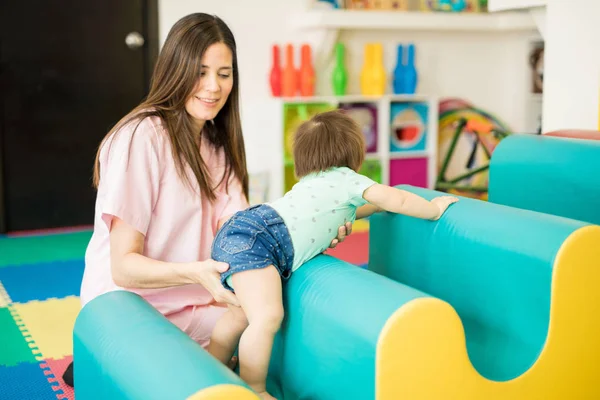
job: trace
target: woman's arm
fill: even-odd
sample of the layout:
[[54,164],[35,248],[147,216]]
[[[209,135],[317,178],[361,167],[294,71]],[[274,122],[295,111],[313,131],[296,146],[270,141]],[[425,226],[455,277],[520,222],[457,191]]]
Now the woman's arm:
[[219,273],[226,271],[230,267],[226,264],[210,260],[199,262],[179,263],[163,262],[143,256],[145,236],[117,217],[113,217],[110,234],[111,268],[114,283],[121,287],[138,289],[153,288],[161,288],[193,284],[200,284],[208,290],[217,302],[233,304],[239,306],[237,299],[233,294],[222,286]]
[[364,191],[364,199],[368,201],[375,206],[380,208],[386,211],[410,216],[423,219],[434,220],[439,219],[450,205],[459,200],[455,197],[449,196],[440,196],[429,201],[417,195],[407,191],[380,184],[374,184]]

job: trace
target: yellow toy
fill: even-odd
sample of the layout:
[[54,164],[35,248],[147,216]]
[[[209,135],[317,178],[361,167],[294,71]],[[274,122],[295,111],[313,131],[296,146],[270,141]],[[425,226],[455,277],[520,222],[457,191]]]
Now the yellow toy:
[[385,94],[387,81],[385,69],[383,63],[383,47],[381,43],[370,43],[365,45],[364,62],[360,77],[361,94],[368,96],[376,96]]

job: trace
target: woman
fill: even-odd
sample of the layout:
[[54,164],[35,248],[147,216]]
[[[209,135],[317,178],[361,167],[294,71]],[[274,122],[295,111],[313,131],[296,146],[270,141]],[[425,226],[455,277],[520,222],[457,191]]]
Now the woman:
[[[218,227],[231,215],[248,206],[248,176],[239,111],[239,85],[236,46],[233,34],[224,22],[215,16],[198,13],[184,17],[172,27],[157,60],[148,97],[118,123],[107,135],[101,144],[95,161],[94,181],[98,191],[94,231],[85,255],[85,270],[81,290],[82,305],[109,291],[123,289],[138,293],[167,318],[205,348],[215,323],[226,310],[225,304],[239,305],[236,297],[222,286],[219,275],[230,267],[210,259],[211,245]],[[332,248],[349,233],[350,225],[340,228],[338,238],[331,243]],[[65,375],[65,381],[72,382],[71,365]]]

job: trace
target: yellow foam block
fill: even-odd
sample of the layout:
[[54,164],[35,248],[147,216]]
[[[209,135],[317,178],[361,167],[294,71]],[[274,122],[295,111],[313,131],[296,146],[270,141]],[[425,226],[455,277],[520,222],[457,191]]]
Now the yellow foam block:
[[75,321],[81,307],[80,299],[77,297],[69,297],[61,299],[50,299],[43,301],[33,301],[23,304],[17,303],[13,303],[13,308],[22,324],[21,329],[30,342],[30,346],[39,350],[33,353],[37,354],[39,358],[50,358],[59,359],[72,354],[73,350],[72,339],[72,334]]
[[230,384],[222,384],[206,388],[197,392],[186,399],[188,400],[259,400],[259,397],[251,391],[241,386]]
[[400,399],[423,400],[441,399],[454,400],[533,400],[600,399],[599,371],[600,349],[600,255],[600,226],[587,226],[576,231],[568,237],[558,252],[553,270],[549,327],[547,341],[538,359],[530,369],[515,379],[504,382],[495,382],[482,377],[471,364],[468,356],[463,325],[455,310],[446,302],[432,298],[417,299],[400,308],[388,321],[380,336],[377,351],[376,400],[395,400]]
[[362,220],[356,220],[353,224],[352,228],[352,232],[356,233],[361,232],[365,232],[369,231],[369,222],[368,220],[364,220],[360,219]]

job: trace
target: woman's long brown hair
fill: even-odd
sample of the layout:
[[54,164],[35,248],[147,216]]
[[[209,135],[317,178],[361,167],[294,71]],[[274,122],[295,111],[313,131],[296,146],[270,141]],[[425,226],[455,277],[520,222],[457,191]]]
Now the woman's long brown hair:
[[[104,138],[97,152],[94,167],[94,187],[98,187],[100,179],[99,157],[102,146],[111,135],[116,133],[124,126],[134,121],[138,124],[146,117],[155,116],[160,118],[169,136],[176,167],[181,178],[192,187],[184,168],[188,164],[195,176],[202,194],[212,201],[216,198],[214,191],[223,181],[227,182],[232,172],[240,180],[246,198],[248,198],[248,176],[239,110],[239,78],[235,38],[225,23],[217,17],[202,13],[195,13],[180,19],[171,29],[158,58],[152,78],[150,90],[147,99],[119,121]],[[212,182],[210,173],[200,154],[198,133],[194,131],[192,119],[185,110],[185,102],[193,92],[201,71],[201,59],[208,47],[216,43],[224,43],[232,51],[233,69],[233,87],[225,104],[213,121],[207,121],[204,126],[204,136],[215,146],[224,150],[226,161],[225,173],[219,182]]]

